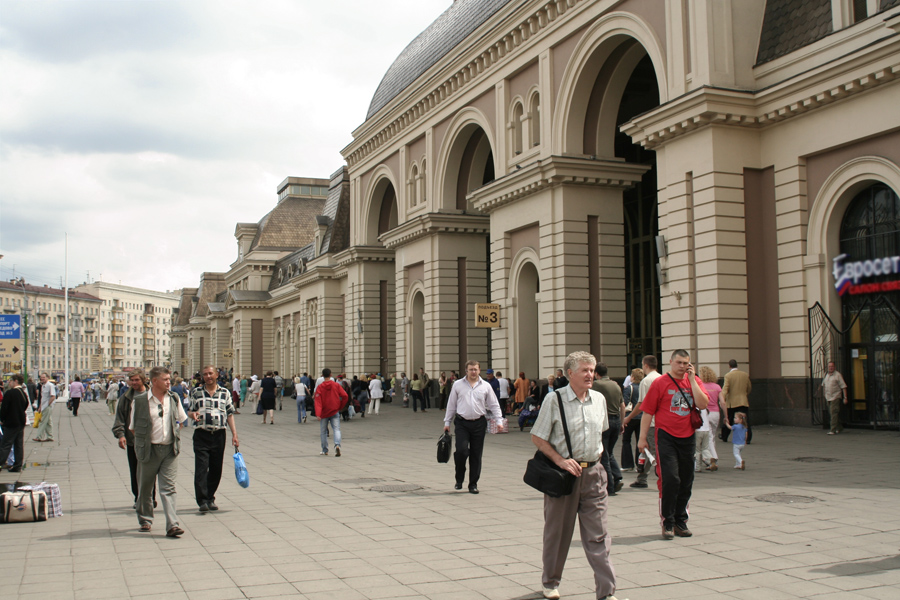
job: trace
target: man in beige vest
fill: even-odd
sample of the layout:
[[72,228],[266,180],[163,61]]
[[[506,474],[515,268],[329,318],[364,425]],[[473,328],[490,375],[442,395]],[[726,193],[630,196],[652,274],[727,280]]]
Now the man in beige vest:
[[743,412],[746,416],[746,424],[747,428],[746,443],[750,445],[752,437],[751,421],[749,411],[749,401],[748,396],[751,391],[752,387],[749,375],[745,372],[738,370],[736,360],[732,359],[729,362],[730,372],[725,375],[724,384],[722,391],[722,398],[725,402],[728,414],[725,418],[726,427],[723,431],[722,439],[727,442],[730,432],[726,425],[732,423],[736,412]]
[[171,376],[168,368],[157,366],[151,369],[149,374],[151,385],[149,393],[142,393],[134,396],[129,428],[134,436],[134,447],[138,462],[138,494],[137,513],[141,532],[150,532],[154,516],[152,492],[154,482],[158,479],[159,496],[166,516],[166,537],[177,537],[184,533],[177,520],[176,503],[177,456],[180,450],[180,430],[188,418],[178,396],[169,390]]

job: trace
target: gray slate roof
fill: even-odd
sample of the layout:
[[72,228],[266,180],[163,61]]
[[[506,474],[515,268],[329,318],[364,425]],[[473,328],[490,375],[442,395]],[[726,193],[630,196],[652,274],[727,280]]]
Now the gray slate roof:
[[[767,0],[757,57],[757,65],[773,60],[817,41],[833,32],[831,0]],[[900,0],[882,0],[878,10],[882,13],[890,9],[900,6]]]
[[376,90],[367,113],[366,119],[370,118],[425,72],[451,51],[501,8],[511,0],[456,0],[452,5],[406,47],[390,67]]
[[271,299],[271,295],[266,291],[242,290],[231,290],[230,293],[235,302],[264,302]]
[[[346,165],[337,170],[330,178],[329,193],[323,209],[323,214],[316,216],[315,221],[328,224],[323,239],[321,254],[339,252],[349,247],[349,177]],[[292,278],[302,273],[303,262],[313,260],[317,255],[314,243],[310,243],[281,258],[275,263],[273,276],[270,280],[268,289],[271,291],[289,283]]]
[[279,202],[272,210],[259,221],[257,233],[250,247],[250,251],[257,250],[289,250],[309,243],[313,238],[315,230],[315,216],[321,213],[325,203],[324,199],[301,197],[287,197]]

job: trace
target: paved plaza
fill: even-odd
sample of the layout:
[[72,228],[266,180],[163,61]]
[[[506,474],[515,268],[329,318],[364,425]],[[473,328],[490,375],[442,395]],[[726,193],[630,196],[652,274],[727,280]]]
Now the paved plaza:
[[[58,482],[66,515],[38,524],[1,525],[0,597],[47,600],[69,598],[213,599],[278,598],[346,600],[387,598],[527,600],[540,597],[542,497],[521,481],[525,463],[534,450],[528,431],[488,437],[479,495],[453,491],[453,465],[435,462],[436,443],[442,427],[442,411],[415,414],[394,404],[382,406],[381,416],[343,422],[343,457],[319,457],[318,423],[297,424],[294,404],[276,413],[276,425],[263,425],[250,408],[235,418],[251,480],[248,490],[237,486],[228,456],[216,513],[200,514],[194,501],[190,432],[184,432],[178,480],[179,517],[186,534],[180,539],[166,539],[161,509],[151,534],[140,534],[132,506],[126,456],[109,433],[112,421],[103,403],[83,404],[76,419],[59,403],[54,409],[55,443],[26,442],[27,468],[22,474],[1,473],[0,482]],[[849,431],[829,437],[821,430],[758,425],[744,454],[749,469],[734,471],[730,445],[719,444],[721,470],[696,476],[691,511],[692,539],[661,540],[655,489],[638,490],[627,487],[610,501],[610,528],[620,597],[635,600],[677,599],[898,598],[900,573],[900,437],[896,432]],[[592,600],[594,583],[576,533],[560,589],[563,598]]]

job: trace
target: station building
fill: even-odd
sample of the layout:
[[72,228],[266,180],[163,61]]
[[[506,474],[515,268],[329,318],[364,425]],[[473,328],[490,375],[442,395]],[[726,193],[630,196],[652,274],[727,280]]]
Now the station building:
[[[852,388],[847,421],[868,426],[897,426],[900,385],[900,199],[900,0],[456,0],[398,56],[375,91],[366,117],[343,152],[347,165],[329,181],[327,199],[300,237],[263,244],[273,217],[237,228],[238,258],[204,305],[199,294],[189,310],[205,337],[215,328],[217,349],[227,339],[238,371],[316,371],[325,366],[356,373],[458,369],[471,357],[502,371],[540,378],[557,369],[571,350],[589,349],[620,378],[647,353],[664,359],[678,347],[724,376],[730,358],[751,374],[754,419],[787,424],[818,423],[825,405],[816,386],[829,360],[834,360]],[[499,328],[475,327],[474,304],[499,304]]]

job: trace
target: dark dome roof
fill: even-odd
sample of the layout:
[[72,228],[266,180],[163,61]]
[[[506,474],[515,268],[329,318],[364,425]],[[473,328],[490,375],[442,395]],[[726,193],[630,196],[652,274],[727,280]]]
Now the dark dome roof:
[[486,21],[511,0],[455,0],[453,4],[407,46],[390,67],[376,90],[367,113],[366,119],[370,118]]

